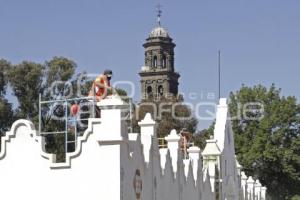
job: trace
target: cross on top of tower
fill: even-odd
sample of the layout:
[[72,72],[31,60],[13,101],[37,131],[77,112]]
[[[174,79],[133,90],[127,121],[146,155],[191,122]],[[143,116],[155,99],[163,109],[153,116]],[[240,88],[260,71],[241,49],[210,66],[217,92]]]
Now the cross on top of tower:
[[157,20],[159,27],[161,24],[161,22],[162,10],[161,11],[162,6],[163,5],[159,4],[156,6],[157,10]]

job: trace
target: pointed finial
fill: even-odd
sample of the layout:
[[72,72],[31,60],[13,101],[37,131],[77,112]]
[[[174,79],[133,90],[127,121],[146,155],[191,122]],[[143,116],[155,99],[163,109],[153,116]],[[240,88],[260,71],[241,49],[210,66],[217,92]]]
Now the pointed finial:
[[155,7],[157,7],[157,20],[159,27],[161,25],[161,21],[162,9],[161,11],[162,6],[163,5],[159,4]]

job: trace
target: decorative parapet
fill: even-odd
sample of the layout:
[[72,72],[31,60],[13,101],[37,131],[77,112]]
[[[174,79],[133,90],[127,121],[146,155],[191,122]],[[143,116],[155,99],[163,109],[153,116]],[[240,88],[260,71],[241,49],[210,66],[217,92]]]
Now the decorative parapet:
[[242,171],[241,174],[241,183],[242,193],[244,200],[247,200],[248,198],[248,194],[247,181],[248,177],[246,176],[245,172]]
[[225,143],[226,136],[225,131],[226,133],[226,124],[228,120],[228,107],[226,98],[221,98],[217,107],[216,120],[214,131],[214,139],[218,140],[217,141],[218,146],[221,152],[223,151]]
[[165,139],[168,143],[168,148],[170,152],[170,155],[172,159],[172,163],[174,175],[176,176],[177,168],[178,155],[179,147],[180,136],[177,133],[175,129],[173,129],[170,134],[166,137],[165,138]]
[[143,149],[145,160],[145,162],[149,163],[150,155],[150,151],[152,143],[152,137],[156,137],[155,127],[156,123],[151,117],[151,113],[147,113],[142,121],[138,123],[141,129],[141,141],[143,145]]
[[255,198],[254,191],[254,184],[255,182],[252,177],[253,176],[249,176],[247,182],[247,187],[248,185],[247,191],[248,195],[248,199],[251,200]]
[[202,167],[203,166],[198,166],[199,161],[200,157],[200,153],[201,151],[199,147],[194,146],[192,147],[191,147],[187,150],[189,154],[189,156],[192,162],[190,163],[192,163],[193,171],[193,175],[195,178],[195,180],[198,176],[198,167]]
[[206,145],[202,153],[203,158],[204,182],[205,180],[208,172],[210,180],[212,192],[215,192],[215,183],[217,176],[216,178],[216,173],[219,173],[220,169],[220,159],[221,153],[219,148],[217,144],[217,140],[213,139],[211,139],[206,141]]
[[[32,173],[39,173],[39,177],[34,180],[28,180],[28,176],[22,173],[15,175],[13,171],[9,174],[21,180],[26,179],[29,185],[42,185],[39,191],[44,194],[49,184],[57,190],[64,188],[63,194],[67,199],[70,190],[78,185],[77,179],[86,183],[95,178],[98,184],[83,184],[78,191],[75,191],[73,196],[77,197],[75,194],[84,191],[83,195],[90,195],[88,199],[96,199],[101,189],[101,195],[105,193],[104,199],[117,199],[130,200],[138,197],[144,200],[161,199],[169,200],[178,199],[196,200],[200,199],[211,200],[216,198],[218,192],[220,200],[230,199],[236,199],[235,191],[239,189],[240,199],[245,200],[265,200],[266,187],[261,187],[259,181],[254,182],[252,177],[247,178],[240,164],[236,161],[233,151],[227,151],[228,145],[221,149],[217,138],[207,140],[207,144],[202,153],[198,147],[191,147],[187,149],[189,160],[181,157],[179,143],[180,137],[174,129],[165,139],[168,143],[168,148],[158,149],[155,130],[156,123],[148,113],[140,123],[141,133],[128,133],[123,118],[124,114],[123,110],[127,109],[127,104],[117,97],[111,97],[100,102],[98,106],[101,110],[101,118],[89,119],[88,128],[82,136],[78,138],[75,152],[67,153],[65,163],[55,163],[55,156],[43,152],[44,140],[35,130],[33,124],[26,120],[17,120],[1,141],[2,149],[0,153],[0,174],[1,180],[7,180],[1,185],[4,192],[9,189],[6,183],[8,179],[4,174],[11,165],[12,155],[17,157],[19,164],[24,160],[17,155],[21,148],[12,142],[15,137],[17,144],[21,144],[19,139],[26,136],[27,146],[33,149],[25,152],[28,154],[37,152],[38,155],[31,156],[26,164],[32,169]],[[224,125],[218,129],[223,131],[218,133],[221,139],[226,133],[225,128],[227,119],[218,118],[216,123]],[[223,158],[228,159],[227,165],[231,168],[227,172],[234,173],[227,176],[222,174],[226,165]],[[219,109],[226,108],[225,101],[221,99]],[[36,200],[41,198],[31,198],[28,194],[23,198]],[[28,186],[20,183],[16,188],[20,188]],[[15,168],[21,172],[21,165]],[[38,161],[39,156],[45,158]],[[239,182],[239,188],[234,187]],[[222,109],[222,116],[226,116]],[[14,149],[14,154],[9,153]],[[13,192],[5,192],[10,195]],[[91,193],[96,194],[94,197]]]
[[[110,143],[109,142],[119,142],[123,140],[124,139],[128,139],[127,130],[125,120],[125,113],[124,111],[128,109],[128,104],[125,103],[120,97],[116,96],[111,96],[104,99],[97,103],[97,105],[101,111],[101,122],[102,124],[101,129],[102,133],[97,133],[97,137],[99,141]],[[99,130],[95,130],[96,133]]]
[[255,198],[257,199],[261,199],[261,188],[262,186],[259,180],[256,180],[255,183],[254,188]]
[[202,153],[202,157],[203,155],[204,159],[208,159],[212,158],[213,159],[218,158],[215,156],[220,156],[221,154],[221,152],[217,144],[217,140],[215,139],[208,139],[210,140],[206,140],[206,145]]
[[266,194],[267,188],[265,187],[261,187],[261,200],[266,200]]
[[[219,104],[217,108],[216,119],[213,138],[209,140],[207,140],[207,144],[202,153],[203,158],[203,162],[204,180],[206,180],[208,174],[211,183],[212,191],[218,193],[215,198],[220,198],[221,200],[228,199],[235,199],[239,196],[244,200],[259,200],[263,199],[261,189],[261,185],[254,185],[254,181],[251,176],[247,181],[247,177],[243,171],[242,173],[242,167],[237,160],[235,154],[234,142],[233,133],[227,101],[225,98],[220,98]],[[220,183],[218,188],[214,188],[217,180]]]
[[16,133],[19,128],[23,126],[25,126],[28,130],[30,135],[37,143],[41,143],[41,138],[37,133],[33,124],[33,123],[27,120],[22,119],[14,122],[12,126],[10,131],[7,131],[5,136],[1,139],[1,145],[0,160],[4,158],[6,156],[7,150],[7,143],[11,141],[11,139],[16,137]]
[[169,150],[166,148],[161,148],[163,149],[159,149],[160,155],[160,161],[162,172],[162,174],[164,174],[164,170],[166,165],[166,161]]

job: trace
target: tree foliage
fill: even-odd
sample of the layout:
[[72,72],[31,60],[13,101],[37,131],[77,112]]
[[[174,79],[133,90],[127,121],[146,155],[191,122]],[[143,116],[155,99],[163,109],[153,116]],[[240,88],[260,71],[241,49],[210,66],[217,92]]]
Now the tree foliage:
[[51,59],[53,60],[47,61],[45,62],[46,70],[46,81],[48,86],[52,86],[50,85],[55,81],[69,81],[73,76],[75,72],[75,70],[77,66],[75,62],[69,59],[62,57],[55,57]]
[[11,65],[9,62],[3,59],[0,59],[0,96],[3,97],[6,93],[7,82],[8,82],[7,76],[7,72]]
[[8,81],[7,76],[7,72],[11,65],[10,63],[5,60],[1,59],[0,62],[0,151],[1,149],[1,136],[3,136],[4,135],[6,131],[8,131],[13,122],[14,118],[14,112],[13,114],[12,104],[8,102],[8,101],[5,97],[7,86]]
[[32,62],[25,61],[20,64],[11,67],[8,73],[9,81],[12,88],[14,94],[18,100],[19,104],[19,111],[21,111],[17,114],[21,117],[28,119],[36,123],[38,114],[38,105],[39,93],[42,92],[43,74],[44,67],[40,64]]
[[136,117],[137,121],[142,120],[145,116],[146,113],[151,113],[152,117],[157,121],[157,136],[160,138],[164,137],[168,135],[173,128],[179,133],[183,130],[188,132],[192,134],[196,132],[198,121],[193,115],[191,109],[184,103],[182,98],[163,99],[163,98],[158,101],[155,101],[150,99],[146,101],[141,102],[137,107]]
[[[267,186],[269,195],[273,195],[271,199],[288,199],[296,194],[300,195],[300,106],[297,102],[296,98],[291,96],[285,97],[280,94],[281,90],[272,85],[269,89],[260,85],[252,87],[243,86],[240,90],[230,95],[230,108],[231,116],[237,117],[232,121],[234,133],[236,153],[239,161],[248,175],[251,175],[260,180],[262,184]],[[248,104],[253,110],[249,112],[249,107],[244,107],[248,103],[254,103],[253,102],[260,103],[263,107],[264,112],[261,114],[253,104]]]
[[11,65],[9,62],[3,59],[0,59],[0,133],[4,134],[5,130],[6,132],[8,128],[8,126],[10,126],[13,119],[13,115],[12,104],[8,102],[9,101],[5,98],[6,90],[7,90],[8,78],[7,79],[8,70],[10,69]]
[[206,144],[206,140],[210,139],[214,132],[214,122],[208,129],[204,129],[200,131],[193,135],[193,139],[194,145],[199,147],[199,148],[203,150],[205,148]]

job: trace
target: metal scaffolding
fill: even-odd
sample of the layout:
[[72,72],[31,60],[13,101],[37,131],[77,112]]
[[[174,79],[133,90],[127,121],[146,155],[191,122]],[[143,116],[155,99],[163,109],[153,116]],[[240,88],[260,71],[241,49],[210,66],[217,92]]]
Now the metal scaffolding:
[[[66,153],[68,152],[68,148],[69,144],[73,143],[75,148],[77,143],[77,137],[81,135],[81,126],[84,125],[83,121],[87,124],[89,118],[95,118],[96,101],[94,97],[85,97],[66,99],[67,98],[62,99],[52,100],[43,101],[40,93],[39,98],[39,135],[44,136],[54,134],[64,134],[65,140],[64,148]],[[44,131],[43,129],[47,124],[44,123],[43,117],[47,117],[51,121],[55,123],[60,124],[64,123],[64,127],[63,130],[54,130],[59,127],[52,127],[54,131]],[[69,113],[71,112],[69,106],[76,104],[79,106],[79,113],[75,116],[73,116]],[[63,116],[56,116],[54,112],[58,109],[59,107],[62,115],[63,111]],[[74,134],[74,140],[70,140],[69,136],[70,132]],[[46,106],[47,113],[43,113],[43,106]],[[87,107],[87,110],[83,110],[83,107]],[[89,117],[81,117],[86,114]],[[86,127],[84,127],[83,132]]]

